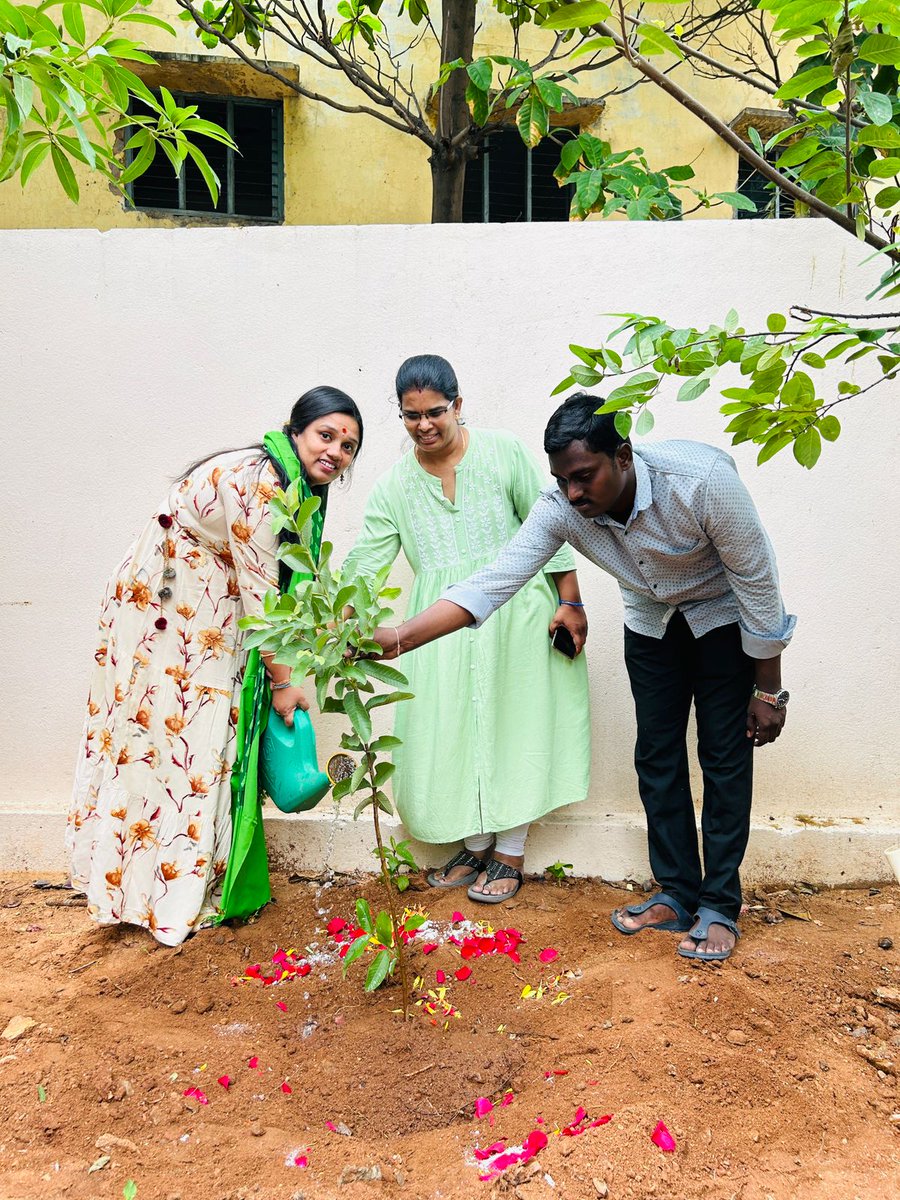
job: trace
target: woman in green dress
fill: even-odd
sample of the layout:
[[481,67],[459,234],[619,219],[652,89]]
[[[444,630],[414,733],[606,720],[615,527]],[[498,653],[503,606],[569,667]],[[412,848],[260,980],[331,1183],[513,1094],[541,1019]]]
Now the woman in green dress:
[[[415,698],[398,707],[395,732],[404,744],[395,751],[394,793],[400,817],[411,836],[434,845],[463,840],[464,847],[427,881],[434,887],[468,886],[471,900],[495,904],[518,891],[529,823],[564,805],[586,798],[590,748],[586,666],[580,651],[587,629],[571,551],[566,546],[483,629],[461,631],[423,647],[403,667]],[[403,362],[395,379],[400,415],[413,446],[376,484],[367,503],[363,528],[344,565],[344,575],[372,575],[403,552],[415,574],[407,617],[429,606],[450,585],[490,562],[518,530],[542,489],[536,461],[513,433],[464,428],[458,384],[450,363],[435,355],[420,355]],[[578,652],[572,660],[552,647],[549,634],[561,625],[569,629]]]

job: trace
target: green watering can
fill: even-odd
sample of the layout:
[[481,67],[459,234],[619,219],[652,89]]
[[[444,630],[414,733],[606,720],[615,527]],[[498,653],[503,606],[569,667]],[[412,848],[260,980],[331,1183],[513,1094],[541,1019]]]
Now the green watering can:
[[272,711],[263,734],[260,752],[259,780],[261,788],[282,812],[292,813],[310,810],[319,802],[331,787],[332,779],[318,767],[314,729],[308,713],[299,708],[294,711],[293,727],[288,727],[276,713]]

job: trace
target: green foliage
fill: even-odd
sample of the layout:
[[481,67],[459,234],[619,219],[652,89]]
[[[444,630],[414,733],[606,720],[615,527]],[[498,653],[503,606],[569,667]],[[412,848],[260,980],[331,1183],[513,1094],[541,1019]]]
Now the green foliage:
[[[158,100],[126,62],[154,62],[137,41],[122,36],[122,24],[137,23],[176,33],[170,25],[145,11],[149,0],[72,0],[64,4],[20,5],[0,0],[0,182],[18,176],[23,188],[48,156],[60,185],[70,200],[79,201],[79,187],[72,163],[80,163],[104,176],[119,190],[147,170],[160,149],[178,173],[189,154],[217,202],[219,181],[194,139],[200,136],[235,146],[225,129],[196,117],[196,106],[179,107],[164,88]],[[135,130],[124,147],[134,155],[126,169],[116,134],[133,126]],[[150,111],[140,116],[129,116],[129,105],[136,98]],[[62,7],[62,22],[52,20],[51,11]],[[91,10],[90,34],[83,10]]]
[[[722,388],[720,395],[728,401],[719,410],[730,419],[726,427],[734,444],[750,441],[759,446],[758,461],[760,465],[790,445],[797,462],[810,470],[820,458],[823,441],[834,442],[842,429],[834,407],[882,382],[895,380],[900,370],[900,322],[875,328],[872,323],[798,308],[791,311],[796,327],[788,330],[788,318],[783,313],[770,313],[765,331],[746,332],[733,309],[720,326],[675,328],[658,318],[631,313],[615,315],[625,318],[600,348],[569,346],[577,361],[555,391],[563,391],[577,384],[588,388],[615,381],[597,412],[615,414],[615,424],[622,436],[647,434],[654,423],[649,404],[670,390],[666,381],[681,381],[675,399],[690,402],[706,392],[721,369],[740,373],[741,385]],[[874,354],[881,374],[866,387],[842,378],[836,386],[823,384],[821,372],[857,362]],[[617,338],[625,342],[618,350],[611,347]]]
[[[341,747],[360,756],[354,773],[333,785],[335,799],[358,798],[353,819],[371,808],[382,878],[388,893],[389,912],[373,918],[365,900],[357,902],[357,920],[368,936],[354,941],[344,960],[345,969],[363,954],[371,937],[380,944],[366,977],[366,991],[379,987],[399,966],[404,992],[404,1011],[409,1006],[402,931],[416,928],[394,914],[392,878],[401,879],[400,865],[416,866],[404,842],[383,846],[379,813],[393,814],[393,806],[384,790],[395,766],[379,755],[402,744],[395,736],[373,736],[372,711],[410,698],[406,677],[392,665],[364,657],[382,652],[373,635],[393,614],[389,604],[399,596],[399,589],[387,586],[390,567],[383,568],[371,581],[359,576],[345,582],[331,564],[332,544],[323,540],[317,562],[310,546],[311,519],[321,503],[318,496],[302,500],[297,482],[284,491],[278,490],[270,501],[273,528],[284,536],[277,555],[293,569],[309,576],[298,584],[293,594],[270,591],[265,598],[263,615],[243,617],[240,625],[248,631],[245,645],[273,654],[276,662],[292,667],[292,680],[299,685],[310,676],[314,679],[318,705],[323,712],[343,712],[350,726],[341,737]],[[389,691],[376,691],[376,684],[385,685]]]
[[[409,848],[409,840],[404,840],[398,843],[392,836],[388,847],[384,847],[383,860],[386,865],[389,876],[398,892],[402,894],[409,886],[410,882],[408,872],[416,872],[420,869]],[[376,857],[380,857],[378,849],[374,848],[372,852]],[[400,744],[399,739],[391,738],[392,743]],[[383,742],[388,739],[378,739]]]
[[567,879],[568,875],[573,869],[573,864],[569,863],[564,863],[558,860],[544,868],[544,874],[546,875],[556,883],[560,885]]

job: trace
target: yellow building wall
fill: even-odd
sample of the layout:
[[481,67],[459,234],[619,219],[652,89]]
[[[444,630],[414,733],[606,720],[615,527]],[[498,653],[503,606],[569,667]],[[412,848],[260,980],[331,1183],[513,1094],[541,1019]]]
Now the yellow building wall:
[[[214,60],[199,73],[196,65],[164,63],[159,70],[146,69],[147,83],[164,82],[172,88],[284,98],[285,224],[379,224],[428,222],[432,206],[428,148],[416,138],[397,132],[368,115],[346,114],[306,99],[230,59],[224,47],[208,55],[190,27],[178,20],[179,9],[168,0],[161,0],[150,11],[170,21],[178,31],[176,39],[150,27],[131,26],[153,51]],[[704,125],[649,82],[606,100],[601,117],[586,128],[607,140],[616,151],[640,145],[653,169],[690,162],[698,177],[691,183],[710,192],[736,189],[737,156]],[[82,198],[77,206],[67,200],[48,161],[43,163],[23,192],[17,178],[0,184],[0,228],[110,227],[161,227],[191,223],[229,223],[227,218],[162,217],[133,211],[102,177],[76,165]],[[675,77],[698,99],[728,122],[745,106],[777,107],[759,91],[739,82],[701,78],[680,65]],[[337,74],[295,54],[293,72],[307,87],[357,105],[361,97],[346,83],[336,92]],[[492,9],[486,12],[476,42],[475,55],[513,52],[506,22]],[[572,90],[587,100],[602,96],[630,76],[618,65],[598,73],[581,75]],[[436,77],[439,67],[437,50],[426,40],[412,52],[418,88]],[[546,35],[525,29],[521,49],[524,56],[546,49]],[[269,59],[291,60],[287,46],[277,41],[269,47]],[[733,210],[721,206],[691,215],[730,219]],[[204,87],[186,85],[203,77]],[[691,198],[684,192],[685,209],[691,207]]]

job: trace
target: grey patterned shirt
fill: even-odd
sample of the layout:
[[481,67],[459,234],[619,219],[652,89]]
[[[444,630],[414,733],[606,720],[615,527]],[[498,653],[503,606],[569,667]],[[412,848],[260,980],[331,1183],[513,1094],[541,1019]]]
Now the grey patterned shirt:
[[469,611],[479,626],[547,562],[566,541],[617,580],[622,592],[628,629],[660,640],[674,611],[682,611],[695,637],[728,623],[739,623],[744,651],[753,658],[775,657],[788,645],[797,619],[786,613],[781,596],[774,553],[750,495],[739,478],[732,457],[708,445],[683,440],[638,446],[634,450],[636,491],[633,509],[624,526],[605,515],[589,518],[578,513],[555,486],[545,489],[521,528],[493,562],[463,582],[450,586],[442,596]]

